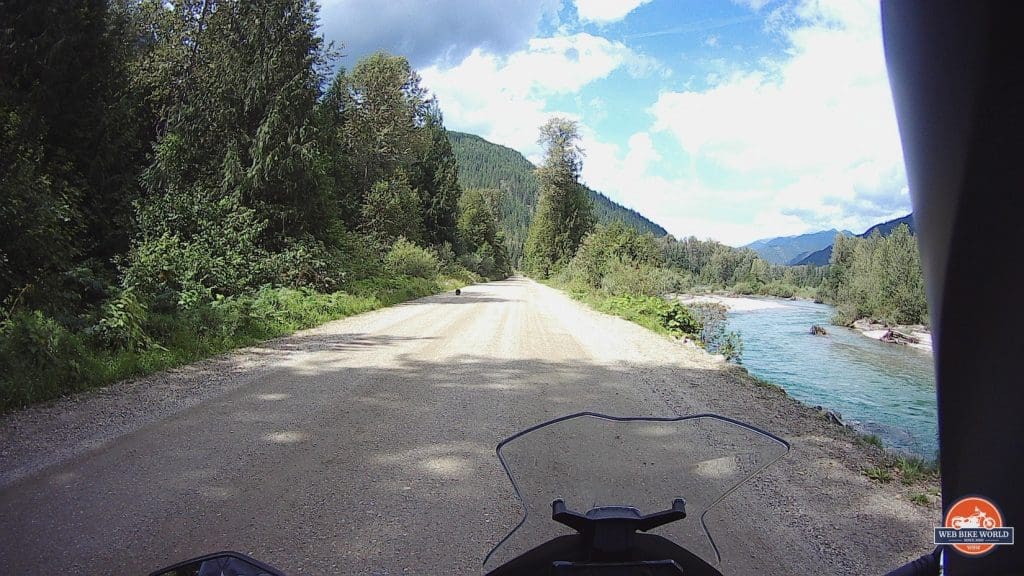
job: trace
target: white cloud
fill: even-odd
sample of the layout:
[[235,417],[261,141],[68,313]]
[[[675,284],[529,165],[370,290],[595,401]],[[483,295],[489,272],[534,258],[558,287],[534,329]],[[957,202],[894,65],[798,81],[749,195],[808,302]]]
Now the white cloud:
[[[673,135],[681,147],[698,162],[723,172],[766,184],[729,192],[761,204],[762,222],[831,226],[838,222],[857,230],[880,216],[900,215],[909,208],[899,139],[885,68],[877,3],[867,2],[820,3],[809,1],[795,7],[796,24],[780,30],[788,45],[785,57],[724,76],[711,77],[712,85],[708,89],[661,93],[651,111],[656,119],[651,129]],[[763,216],[769,212],[786,218]]]
[[559,0],[503,0],[499,2],[482,2],[478,0],[454,0],[426,3],[421,0],[389,0],[385,2],[368,2],[364,0],[323,0],[320,19],[322,31],[328,40],[344,46],[343,53],[349,57],[343,60],[343,65],[350,68],[361,58],[380,49],[405,56],[416,66],[428,65],[438,60],[451,62],[463,60],[474,48],[480,47],[494,54],[506,54],[520,49],[537,33],[539,24],[546,19],[553,21],[557,19]]
[[552,115],[576,117],[565,111],[549,109],[547,101],[550,96],[576,94],[585,86],[621,68],[627,69],[632,74],[650,73],[656,69],[650,62],[621,43],[585,33],[531,39],[526,49],[502,57],[477,49],[454,67],[431,66],[420,71],[425,86],[436,94],[444,111],[446,124],[451,128],[473,132],[489,140],[509,146],[536,160],[539,151],[536,142],[538,128]]
[[719,37],[716,35],[710,35],[705,38],[704,43],[706,46],[713,47],[717,47],[719,44]]
[[575,0],[578,15],[580,22],[591,22],[601,24],[605,24],[621,20],[634,10],[640,6],[648,3],[652,0]]

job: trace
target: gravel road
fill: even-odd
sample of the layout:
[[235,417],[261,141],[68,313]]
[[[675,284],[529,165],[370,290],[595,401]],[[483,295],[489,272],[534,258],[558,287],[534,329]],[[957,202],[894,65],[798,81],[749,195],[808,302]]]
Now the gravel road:
[[483,556],[518,520],[518,506],[493,449],[502,438],[539,421],[583,409],[613,414],[667,416],[714,412],[760,426],[792,442],[791,453],[710,515],[725,527],[717,535],[726,574],[878,574],[928,550],[939,507],[912,504],[907,487],[871,483],[859,470],[878,458],[878,450],[857,444],[851,432],[827,422],[815,412],[702,351],[584,307],[555,290],[523,278],[512,278],[349,318],[197,364],[0,417],[0,572],[7,574],[139,574],[188,557],[226,548],[246,552],[293,574],[478,574]]

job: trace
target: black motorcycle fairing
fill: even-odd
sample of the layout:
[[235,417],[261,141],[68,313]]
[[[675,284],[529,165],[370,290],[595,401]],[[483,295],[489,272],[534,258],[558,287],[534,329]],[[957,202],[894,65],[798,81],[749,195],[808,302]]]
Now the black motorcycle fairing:
[[[665,538],[657,535],[639,533],[634,536],[631,562],[615,563],[591,563],[587,557],[589,549],[582,535],[575,534],[556,537],[489,572],[486,576],[509,576],[570,574],[574,575],[593,574],[603,576],[620,575],[648,575],[657,576],[683,573],[687,576],[722,576],[721,572],[694,554]],[[677,572],[664,571],[669,567],[663,560],[675,561]],[[569,566],[577,570],[589,566],[596,569],[592,572],[582,571],[566,571]],[[646,566],[638,564],[645,561],[653,563]],[[555,570],[555,563],[561,564],[557,567],[561,572]],[[623,571],[610,571],[615,567]]]

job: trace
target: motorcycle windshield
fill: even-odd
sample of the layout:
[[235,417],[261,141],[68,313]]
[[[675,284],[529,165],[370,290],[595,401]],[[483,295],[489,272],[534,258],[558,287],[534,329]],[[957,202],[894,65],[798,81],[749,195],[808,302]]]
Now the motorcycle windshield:
[[787,442],[751,426],[716,415],[702,415],[674,418],[620,418],[590,413],[581,413],[546,422],[510,437],[498,445],[498,455],[524,508],[523,520],[488,555],[483,564],[486,573],[553,538],[575,532],[551,519],[551,501],[562,498],[570,510],[582,513],[599,506],[633,506],[644,515],[671,508],[673,500],[680,497],[686,501],[687,518],[650,531],[667,538],[715,566],[722,562],[703,516],[741,484],[785,455],[789,449]]

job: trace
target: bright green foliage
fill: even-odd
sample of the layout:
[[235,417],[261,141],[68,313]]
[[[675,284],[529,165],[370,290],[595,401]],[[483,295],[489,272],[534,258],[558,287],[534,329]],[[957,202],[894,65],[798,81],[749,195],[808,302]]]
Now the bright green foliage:
[[314,110],[319,93],[319,77],[314,68],[322,61],[322,41],[316,33],[316,6],[309,0],[269,0],[265,2],[185,1],[155,15],[157,44],[147,59],[143,80],[160,105],[160,119],[166,127],[155,148],[154,161],[144,175],[147,196],[139,204],[138,219],[140,235],[132,252],[127,280],[150,293],[165,291],[182,294],[183,303],[207,299],[216,294],[238,294],[275,279],[257,264],[286,249],[292,257],[305,252],[294,247],[306,243],[309,254],[326,250],[335,212],[328,210],[330,196],[318,186]]
[[[492,189],[499,191],[494,205],[500,230],[506,239],[509,259],[514,266],[520,265],[529,225],[537,205],[539,192],[535,166],[520,153],[507,147],[492,143],[474,135],[450,131],[448,135],[458,162],[459,180],[464,188]],[[622,207],[596,191],[583,187],[593,202],[593,211],[598,223],[608,223],[619,221],[642,232],[649,232],[655,236],[663,236],[668,232],[635,211]]]
[[666,265],[688,279],[686,288],[730,289],[740,294],[765,294],[788,298],[797,295],[811,297],[823,278],[824,268],[810,266],[786,266],[770,264],[759,257],[752,250],[732,248],[715,241],[704,241],[691,237],[681,240],[666,236],[657,240]]
[[869,238],[853,238],[837,237],[833,247],[831,263],[820,290],[821,299],[837,305],[837,323],[848,323],[859,318],[867,317],[893,324],[927,324],[928,315],[923,276],[917,244],[906,225],[899,225],[887,238],[874,233]]
[[578,181],[582,163],[582,150],[579,146],[578,126],[575,121],[554,117],[541,127],[538,142],[546,147],[546,158],[544,164],[536,170],[541,189],[537,209],[531,224],[524,249],[524,266],[527,271],[544,278],[567,264],[572,258],[586,234],[593,230],[594,220],[591,200]]
[[427,121],[431,103],[425,90],[420,85],[420,79],[404,57],[390,55],[380,52],[363,59],[356,65],[347,81],[335,80],[344,83],[346,95],[344,136],[346,140],[345,152],[355,167],[356,188],[367,192],[375,182],[389,179],[398,168],[406,169],[421,158],[432,142],[433,133],[421,129]]
[[[420,85],[420,79],[404,57],[376,53],[359,62],[350,74],[343,68],[337,73],[318,108],[318,121],[323,140],[325,185],[332,189],[334,201],[346,225],[375,233],[384,244],[401,235],[428,245],[456,244],[456,215],[459,196],[458,167],[437,104]],[[393,208],[401,211],[393,219],[382,212]],[[392,225],[397,222],[406,227],[396,231]],[[410,211],[415,204],[415,215]]]
[[385,266],[388,271],[394,274],[430,279],[435,278],[439,272],[440,266],[438,258],[431,252],[403,238],[399,238],[385,257]]
[[375,183],[366,197],[362,207],[361,230],[382,243],[388,243],[399,237],[405,237],[415,242],[422,241],[422,209],[419,196],[410,186],[407,178],[403,172],[399,171],[392,179]]
[[6,410],[122,379],[173,367],[349,315],[360,313],[461,286],[461,282],[404,277],[380,277],[353,282],[347,291],[327,294],[288,288],[264,288],[252,294],[234,297],[219,297],[184,311],[169,313],[149,312],[146,321],[149,336],[157,346],[109,348],[97,339],[91,343],[40,312],[19,312],[0,321],[0,362],[5,368],[0,374],[0,410]]
[[669,301],[659,297],[627,295],[623,296],[601,297],[592,298],[590,301],[598,310],[617,315],[656,331],[680,337],[686,336],[694,338],[702,331],[702,327],[699,320],[693,316],[690,310],[677,301]]
[[423,222],[426,244],[440,246],[446,242],[453,245],[457,243],[457,223],[458,209],[461,193],[458,177],[458,167],[447,132],[444,128],[442,116],[434,101],[428,111],[424,128],[430,139],[422,157],[414,163],[412,170],[412,185],[419,191],[423,208]]
[[55,396],[68,391],[81,389],[91,384],[85,377],[91,365],[83,337],[72,333],[60,324],[40,311],[28,312],[21,311],[0,320],[0,363],[4,368],[0,373],[0,410]]
[[603,279],[609,274],[612,265],[628,263],[647,272],[651,272],[652,268],[661,264],[661,256],[653,236],[649,234],[640,234],[637,230],[619,222],[614,222],[607,225],[600,225],[590,234],[585,237],[573,259],[571,269],[574,280],[581,282],[592,288],[601,287]]
[[137,351],[146,349],[156,345],[145,331],[144,326],[146,318],[147,308],[137,297],[133,288],[127,288],[116,297],[107,302],[103,307],[102,315],[99,321],[89,332],[99,338],[103,344],[112,349],[121,350]]
[[469,189],[463,193],[459,203],[459,211],[457,228],[464,254],[460,261],[468,269],[486,277],[503,277],[508,275],[511,271],[503,234],[498,230],[497,219],[493,205],[487,198],[495,198],[500,192],[487,190]]
[[[434,253],[415,246],[415,258],[392,255],[387,264],[394,270],[429,278],[399,277],[385,270],[386,248],[400,235],[446,253],[447,273],[474,281],[477,277],[457,265],[458,167],[438,108],[404,58],[378,54],[337,75],[325,93],[328,54],[319,33],[314,0],[86,0],[70,6],[51,2],[20,2],[4,8],[4,26],[0,26],[0,212],[0,376],[0,410],[181,363],[316,322],[441,290]],[[474,251],[492,272],[504,258],[489,244]],[[361,293],[356,297],[335,293],[341,288]]]

